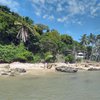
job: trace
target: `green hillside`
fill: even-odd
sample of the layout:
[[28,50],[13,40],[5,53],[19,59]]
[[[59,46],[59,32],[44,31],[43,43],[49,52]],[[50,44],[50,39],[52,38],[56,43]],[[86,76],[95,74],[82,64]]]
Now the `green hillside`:
[[[86,45],[81,45],[84,41],[81,41],[80,43],[74,40],[73,39],[72,37],[66,34],[60,34],[57,30],[53,29],[51,30],[50,31],[49,26],[41,24],[35,24],[33,20],[28,17],[24,17],[14,12],[11,12],[9,8],[5,6],[0,6],[0,62],[11,62],[15,61],[28,62],[56,62],[58,57],[57,55],[61,55],[62,58],[60,59],[64,59],[67,62],[74,62],[74,53],[77,52],[86,50],[88,49],[84,46]],[[84,40],[84,38],[82,39]]]

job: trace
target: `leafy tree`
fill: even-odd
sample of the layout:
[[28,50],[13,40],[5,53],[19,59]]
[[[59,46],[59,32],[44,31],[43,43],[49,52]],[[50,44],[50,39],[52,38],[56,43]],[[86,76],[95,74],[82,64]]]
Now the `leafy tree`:
[[11,13],[10,8],[9,8],[6,6],[0,5],[0,11]]
[[5,44],[10,44],[10,43],[15,41],[15,39],[17,31],[17,27],[14,26],[14,23],[15,17],[8,13],[2,12],[0,12],[0,43],[4,44],[7,43]]
[[59,33],[56,31],[50,31],[52,32],[48,32],[41,36],[40,41],[40,46],[41,50],[45,51],[43,52],[48,52],[49,51],[53,53],[55,55],[58,51],[59,47],[60,37]]
[[50,51],[54,53],[57,51],[57,47],[56,43],[55,43],[47,36],[43,36],[40,40],[40,47],[42,52],[46,52]]
[[73,41],[72,37],[66,34],[62,35],[61,36],[61,41],[67,44],[72,44],[73,42]]
[[45,25],[41,24],[38,24],[34,25],[35,30],[41,35],[45,34],[44,33],[44,32],[48,32],[49,31],[49,27]]

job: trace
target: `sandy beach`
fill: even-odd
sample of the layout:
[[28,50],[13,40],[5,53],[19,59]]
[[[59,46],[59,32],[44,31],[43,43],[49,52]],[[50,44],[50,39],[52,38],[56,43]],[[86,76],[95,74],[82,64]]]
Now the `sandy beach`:
[[92,68],[93,70],[95,67],[96,70],[100,70],[100,63],[76,63],[72,64],[68,63],[33,63],[35,64],[31,63],[25,63],[15,62],[11,63],[10,64],[8,63],[4,63],[0,64],[0,73],[2,73],[2,70],[4,72],[8,71],[6,72],[10,71],[9,72],[12,70],[15,70],[17,68],[26,70],[26,73],[23,74],[39,75],[45,75],[45,74],[53,72],[53,73],[56,72],[55,68],[58,67],[64,66],[68,67],[77,68],[79,72],[80,71],[87,71]]

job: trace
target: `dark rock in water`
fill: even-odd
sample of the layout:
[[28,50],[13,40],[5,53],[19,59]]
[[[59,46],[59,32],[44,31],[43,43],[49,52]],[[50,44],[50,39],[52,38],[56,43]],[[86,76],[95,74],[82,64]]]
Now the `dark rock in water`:
[[15,68],[15,72],[24,73],[26,72],[26,70],[21,68]]
[[57,67],[54,69],[61,72],[74,73],[78,71],[78,69],[70,67],[62,66],[61,67]]
[[89,68],[88,71],[100,71],[100,69],[94,68]]

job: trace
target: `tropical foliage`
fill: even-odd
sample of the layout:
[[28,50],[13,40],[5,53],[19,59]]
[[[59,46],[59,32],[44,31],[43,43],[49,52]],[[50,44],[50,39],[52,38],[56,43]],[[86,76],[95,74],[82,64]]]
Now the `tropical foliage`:
[[[61,59],[62,57],[65,61],[66,62],[73,62],[74,60],[74,53],[76,52],[83,51],[88,54],[88,57],[86,58],[90,59],[90,57],[92,57],[91,53],[93,50],[91,47],[91,46],[95,47],[98,43],[96,43],[100,40],[96,41],[96,38],[98,37],[91,33],[89,37],[85,34],[82,36],[81,41],[81,42],[74,41],[73,38],[67,34],[65,34],[61,35],[58,31],[54,29],[50,30],[50,29],[47,25],[41,24],[35,24],[33,20],[31,18],[27,17],[23,17],[16,13],[11,11],[10,10],[8,7],[4,6],[0,6],[0,62],[11,62],[15,61],[28,62],[53,62],[57,61],[57,55],[61,55]],[[99,48],[98,51],[100,51]],[[75,52],[73,52],[74,50]],[[89,47],[90,46],[90,49]]]

